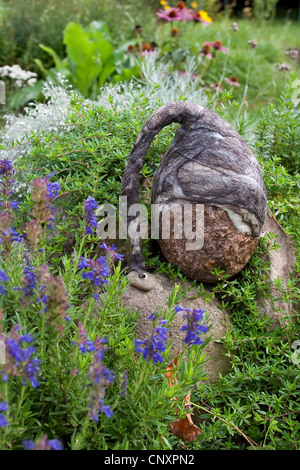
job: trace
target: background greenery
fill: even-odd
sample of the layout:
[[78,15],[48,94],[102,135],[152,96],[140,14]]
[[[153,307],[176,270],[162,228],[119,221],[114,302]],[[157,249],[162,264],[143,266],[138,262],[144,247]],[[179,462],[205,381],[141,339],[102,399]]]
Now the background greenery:
[[[2,137],[1,158],[11,158],[16,168],[16,198],[21,202],[16,228],[20,229],[29,218],[32,207],[29,182],[39,176],[44,177],[52,171],[61,185],[60,195],[54,201],[57,216],[55,228],[44,239],[44,251],[34,257],[35,266],[47,262],[54,276],[60,276],[68,293],[70,321],[55,348],[50,327],[44,331],[50,341],[42,346],[40,305],[34,300],[24,312],[18,303],[18,294],[12,287],[22,282],[22,258],[17,248],[13,250],[9,284],[6,295],[1,297],[3,331],[7,332],[20,320],[34,337],[38,352],[43,361],[40,387],[23,386],[16,376],[0,391],[10,404],[10,427],[0,430],[2,449],[21,449],[24,438],[35,440],[45,434],[52,438],[59,438],[66,449],[233,449],[259,449],[294,450],[299,448],[299,363],[294,358],[293,342],[299,337],[299,219],[299,94],[299,61],[287,57],[286,50],[300,47],[297,23],[287,17],[275,21],[273,9],[266,22],[258,12],[248,18],[218,14],[216,2],[201,3],[213,18],[212,25],[179,24],[179,37],[170,36],[171,25],[157,25],[155,14],[159,2],[80,2],[28,1],[28,9],[19,10],[20,1],[1,1],[1,66],[18,62],[23,68],[38,71],[40,82],[36,105],[23,110],[27,98],[17,101],[13,85],[7,107],[3,111],[21,111],[19,116],[6,116]],[[131,314],[121,306],[120,297],[127,281],[119,265],[113,272],[109,286],[104,290],[105,300],[103,312],[87,320],[94,304],[75,261],[81,256],[94,257],[98,254],[97,237],[83,237],[83,202],[90,195],[100,204],[106,201],[117,206],[123,171],[138,131],[153,111],[167,100],[190,98],[216,111],[234,126],[254,151],[261,165],[268,194],[268,206],[294,242],[297,250],[297,262],[287,290],[278,285],[281,297],[289,303],[293,311],[293,318],[286,315],[282,324],[272,329],[270,319],[258,314],[258,302],[263,298],[274,301],[266,275],[269,268],[267,254],[271,248],[270,238],[264,237],[247,267],[232,281],[222,274],[222,280],[210,289],[209,298],[216,298],[221,307],[229,312],[232,325],[223,340],[231,363],[231,372],[210,386],[205,379],[202,368],[205,345],[186,361],[182,356],[178,368],[178,385],[171,389],[165,377],[166,367],[173,359],[167,350],[162,367],[142,361],[133,350],[137,313]],[[137,55],[138,82],[118,81],[108,74],[104,87],[84,93],[72,79],[73,91],[63,78],[55,75],[54,54],[39,47],[40,42],[51,49],[63,60],[68,56],[62,38],[69,20],[87,27],[94,19],[105,21],[109,34],[109,41],[115,52],[128,41],[136,45],[138,39],[133,30],[137,24],[142,25],[141,41],[158,43],[158,57],[152,61]],[[107,389],[106,400],[114,409],[114,417],[108,418],[101,413],[98,424],[86,419],[87,405],[88,375],[92,354],[82,355],[69,344],[77,338],[79,322],[85,317],[88,337],[107,336],[109,349],[105,355],[107,367],[113,369],[118,379]],[[170,433],[168,424],[184,414],[184,398],[191,388],[195,421],[203,432],[193,443],[184,442]],[[186,295],[184,277],[145,242],[144,250],[149,270],[164,272],[178,281],[180,287],[170,300],[170,308],[162,314],[171,321],[174,306]],[[150,147],[141,175],[141,183],[152,176],[175,133],[176,125],[162,130]],[[204,41],[217,41],[230,48],[227,54],[218,51],[215,58],[204,66],[199,56]],[[211,90],[207,85],[237,75],[241,87],[224,86],[224,91]],[[125,369],[129,373],[127,394],[120,397],[120,389]],[[277,65],[285,61],[292,71],[280,72]],[[207,292],[201,284],[197,284],[199,296],[207,297]],[[233,31],[230,24],[238,19],[239,31]],[[48,73],[42,74],[37,65],[36,57]],[[81,371],[77,377],[70,375],[75,366]],[[197,74],[197,81],[183,74],[192,72]],[[255,40],[259,46],[251,49],[248,40]],[[173,406],[173,398],[177,397],[178,409]]]

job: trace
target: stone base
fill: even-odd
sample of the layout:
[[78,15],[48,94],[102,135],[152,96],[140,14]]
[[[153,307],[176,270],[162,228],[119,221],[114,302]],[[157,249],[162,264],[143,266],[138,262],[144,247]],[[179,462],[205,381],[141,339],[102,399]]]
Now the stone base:
[[[203,351],[206,355],[207,361],[204,366],[204,370],[210,383],[216,381],[220,373],[224,376],[230,369],[230,361],[223,344],[219,342],[225,335],[230,324],[229,315],[218,307],[217,303],[214,299],[210,302],[205,301],[200,297],[193,298],[193,289],[188,295],[191,299],[182,299],[181,306],[206,310],[207,325],[211,325],[210,331],[203,335],[203,340],[211,336],[210,341]],[[156,285],[151,291],[143,291],[131,285],[128,286],[125,292],[122,296],[122,303],[133,311],[138,310],[138,319],[136,331],[136,338],[141,339],[145,339],[146,333],[152,326],[152,321],[148,320],[149,315],[158,311],[159,308],[165,309],[168,308],[168,300],[172,293],[174,287],[175,281],[170,280],[166,275],[160,274],[155,274],[156,278]],[[172,351],[175,357],[179,349],[182,349],[182,342],[186,334],[179,330],[185,323],[182,314],[178,313],[172,322],[169,334],[169,337],[172,341]],[[186,289],[190,287],[191,283],[187,280]]]
[[[203,247],[198,250],[186,250],[186,238],[174,239],[174,225],[171,219],[171,238],[166,240],[160,239],[159,244],[162,252],[168,262],[180,267],[182,273],[191,279],[195,279],[201,282],[210,283],[218,282],[218,277],[210,273],[213,269],[220,268],[233,276],[243,269],[256,249],[259,241],[248,234],[243,233],[234,226],[226,211],[216,206],[204,205],[204,240]],[[193,231],[196,227],[195,218],[193,215]],[[182,202],[177,203],[182,206]]]

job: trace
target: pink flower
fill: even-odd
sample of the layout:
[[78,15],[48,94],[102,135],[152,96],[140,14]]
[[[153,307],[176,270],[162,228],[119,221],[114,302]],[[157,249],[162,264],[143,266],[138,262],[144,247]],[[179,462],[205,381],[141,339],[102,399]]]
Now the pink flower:
[[221,41],[218,40],[213,43],[209,42],[204,42],[204,46],[209,46],[215,49],[216,50],[220,51],[224,53],[226,53],[228,52],[228,48],[227,47],[223,47]]
[[232,76],[231,78],[227,78],[226,76],[225,81],[226,83],[232,86],[240,87],[241,86],[239,82],[238,83],[238,79],[237,76]]
[[209,84],[209,88],[215,89],[215,90],[219,92],[223,92],[223,85],[219,82],[215,82],[217,83],[213,83]]
[[161,20],[164,22],[180,21],[182,20],[182,16],[181,9],[174,7],[172,7],[167,10],[158,10],[156,14],[160,19]]
[[[166,10],[160,10],[156,13],[157,15],[160,19],[161,20],[165,22],[180,21],[193,21],[194,19],[195,12],[187,7],[183,7],[183,5],[179,5],[181,6],[171,7]],[[181,2],[178,2],[178,6],[179,4]]]
[[204,43],[204,44],[200,53],[200,56],[204,56],[208,58],[213,59],[215,57],[215,53],[214,52],[210,52],[211,48],[208,42]]
[[[186,71],[181,71],[178,73],[182,76],[186,76],[188,75]],[[194,79],[196,78],[196,74],[195,76],[192,72],[189,77],[190,79]]]

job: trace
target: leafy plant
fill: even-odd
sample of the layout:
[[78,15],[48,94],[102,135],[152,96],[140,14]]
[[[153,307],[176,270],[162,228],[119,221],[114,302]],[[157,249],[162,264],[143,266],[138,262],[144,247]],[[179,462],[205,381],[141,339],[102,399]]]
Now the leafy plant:
[[258,154],[263,158],[268,158],[277,157],[282,163],[285,168],[292,173],[298,173],[300,162],[300,134],[299,111],[297,107],[299,100],[298,98],[300,86],[300,81],[296,79],[296,75],[292,74],[283,91],[280,97],[275,99],[273,104],[267,108],[263,110],[259,119],[256,132],[257,138],[256,146]]
[[[223,339],[231,364],[231,372],[211,385],[204,381],[202,349],[193,345],[186,358],[178,357],[178,366],[174,365],[175,387],[171,387],[166,368],[175,360],[163,338],[164,319],[171,325],[176,306],[186,294],[185,279],[179,271],[152,252],[148,243],[143,245],[150,266],[180,281],[171,298],[169,308],[149,318],[149,330],[159,335],[158,359],[162,354],[164,362],[150,360],[144,350],[151,338],[135,338],[137,314],[124,308],[120,299],[127,282],[117,257],[106,276],[105,264],[99,255],[98,238],[85,230],[93,228],[93,205],[108,202],[117,207],[123,170],[137,133],[151,113],[171,95],[185,100],[193,90],[195,101],[201,104],[204,96],[193,88],[186,89],[187,97],[179,93],[175,80],[169,80],[169,88],[148,82],[144,84],[106,85],[97,103],[80,98],[77,94],[58,86],[51,88],[49,102],[31,109],[28,115],[11,119],[5,133],[7,140],[0,152],[14,159],[16,172],[14,176],[17,193],[7,198],[15,215],[13,231],[6,231],[7,260],[0,266],[0,282],[3,317],[1,323],[5,340],[14,334],[20,349],[34,348],[27,359],[41,370],[36,377],[39,384],[34,388],[28,376],[24,386],[20,375],[8,376],[8,382],[1,381],[0,415],[2,447],[23,448],[23,438],[29,447],[50,446],[79,449],[188,449],[295,449],[299,448],[298,397],[298,381],[299,369],[293,348],[299,329],[299,315],[294,307],[299,301],[299,174],[289,173],[279,158],[260,151],[259,143],[268,141],[261,131],[259,141],[243,112],[231,100],[230,93],[221,94],[219,101],[211,100],[205,104],[236,124],[257,154],[261,164],[270,207],[282,226],[293,238],[297,251],[296,275],[290,279],[287,288],[283,288],[279,280],[276,286],[282,298],[290,304],[294,316],[285,318],[285,324],[271,328],[271,321],[257,309],[261,300],[275,301],[267,275],[269,268],[268,253],[277,246],[272,237],[262,237],[256,253],[243,271],[233,279],[219,271],[220,282],[210,288],[194,284],[196,294],[207,300],[214,297],[230,316],[231,326]],[[34,219],[30,183],[39,177],[51,184],[47,203],[57,208],[54,229],[47,228],[52,218],[37,224],[43,231],[31,262],[36,270],[24,272],[25,242],[17,242],[23,226]],[[150,148],[140,178],[151,178],[177,128],[165,128],[156,138]],[[202,431],[194,442],[183,442],[170,431],[169,425],[186,414],[186,398],[191,390],[190,401],[195,425]],[[89,418],[90,391],[99,392],[89,376],[89,371],[95,372],[96,366],[103,366],[105,371],[98,421]],[[32,276],[47,263],[48,271],[42,270],[32,292]],[[26,332],[31,343],[19,339]],[[278,119],[285,119],[285,114],[278,109]],[[13,331],[16,324],[23,326],[24,330]],[[91,268],[100,276],[98,284]],[[109,253],[105,250],[104,260],[109,260]],[[57,187],[52,181],[61,185],[57,196]],[[106,336],[109,343],[99,341]],[[60,301],[55,303],[58,290]]]
[[94,21],[85,27],[73,22],[68,23],[65,29],[63,41],[66,47],[67,58],[61,60],[51,47],[41,45],[41,49],[50,54],[54,61],[55,67],[49,71],[45,69],[40,60],[36,58],[35,62],[46,77],[55,80],[55,74],[59,73],[65,76],[79,91],[84,97],[96,97],[100,87],[109,79],[115,82],[120,81],[127,80],[139,74],[139,70],[133,59],[130,55],[125,56],[128,47],[128,43],[123,43],[116,49],[113,47],[107,26],[104,22],[98,21]]

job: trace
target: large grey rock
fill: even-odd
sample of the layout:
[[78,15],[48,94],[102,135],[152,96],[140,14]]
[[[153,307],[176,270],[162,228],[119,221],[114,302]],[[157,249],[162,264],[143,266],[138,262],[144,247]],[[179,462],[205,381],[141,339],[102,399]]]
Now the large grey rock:
[[[211,325],[211,329],[203,337],[209,336],[213,337],[203,351],[206,353],[208,360],[204,367],[210,382],[214,382],[218,378],[219,374],[225,375],[230,369],[230,362],[223,344],[219,342],[225,334],[230,322],[228,314],[220,309],[215,300],[209,302],[205,301],[200,297],[195,297],[195,291],[191,290],[188,294],[189,299],[182,299],[181,303],[184,307],[201,308],[205,310],[207,317],[207,324]],[[156,274],[156,285],[152,290],[148,291],[141,290],[129,284],[127,289],[122,296],[122,303],[133,311],[138,310],[138,322],[136,330],[136,338],[141,339],[145,339],[146,331],[152,328],[152,323],[148,318],[152,312],[158,312],[159,308],[166,309],[168,306],[168,301],[174,287],[175,281],[170,280],[165,274]],[[184,333],[180,331],[185,322],[181,314],[178,313],[171,325],[169,336],[172,341],[172,351],[175,356],[179,348],[182,348],[182,342],[184,338]],[[185,287],[189,288],[191,284],[188,280]]]
[[[210,110],[189,102],[170,102],[161,107],[147,120],[139,134],[130,155],[128,164],[124,172],[122,184],[122,196],[126,196],[129,209],[139,202],[139,173],[143,165],[143,160],[155,136],[166,126],[174,122],[181,124],[173,140],[153,178],[151,201],[154,206],[168,210],[177,203],[181,204],[206,206],[204,245],[187,254],[183,243],[188,240],[184,231],[182,243],[175,239],[170,241],[170,237],[158,236],[160,246],[167,260],[180,266],[188,277],[204,282],[216,282],[217,278],[212,278],[211,270],[219,266],[220,261],[230,275],[234,275],[245,266],[256,247],[265,222],[267,205],[266,192],[259,164],[254,154],[241,137],[225,120]],[[133,248],[130,263],[130,269],[139,273],[143,272],[144,268],[141,246],[141,231],[136,230],[140,225],[139,216],[129,214],[127,221],[128,233],[133,229],[130,236]],[[179,227],[179,222],[175,222],[174,228]],[[189,215],[185,221],[191,220]]]

